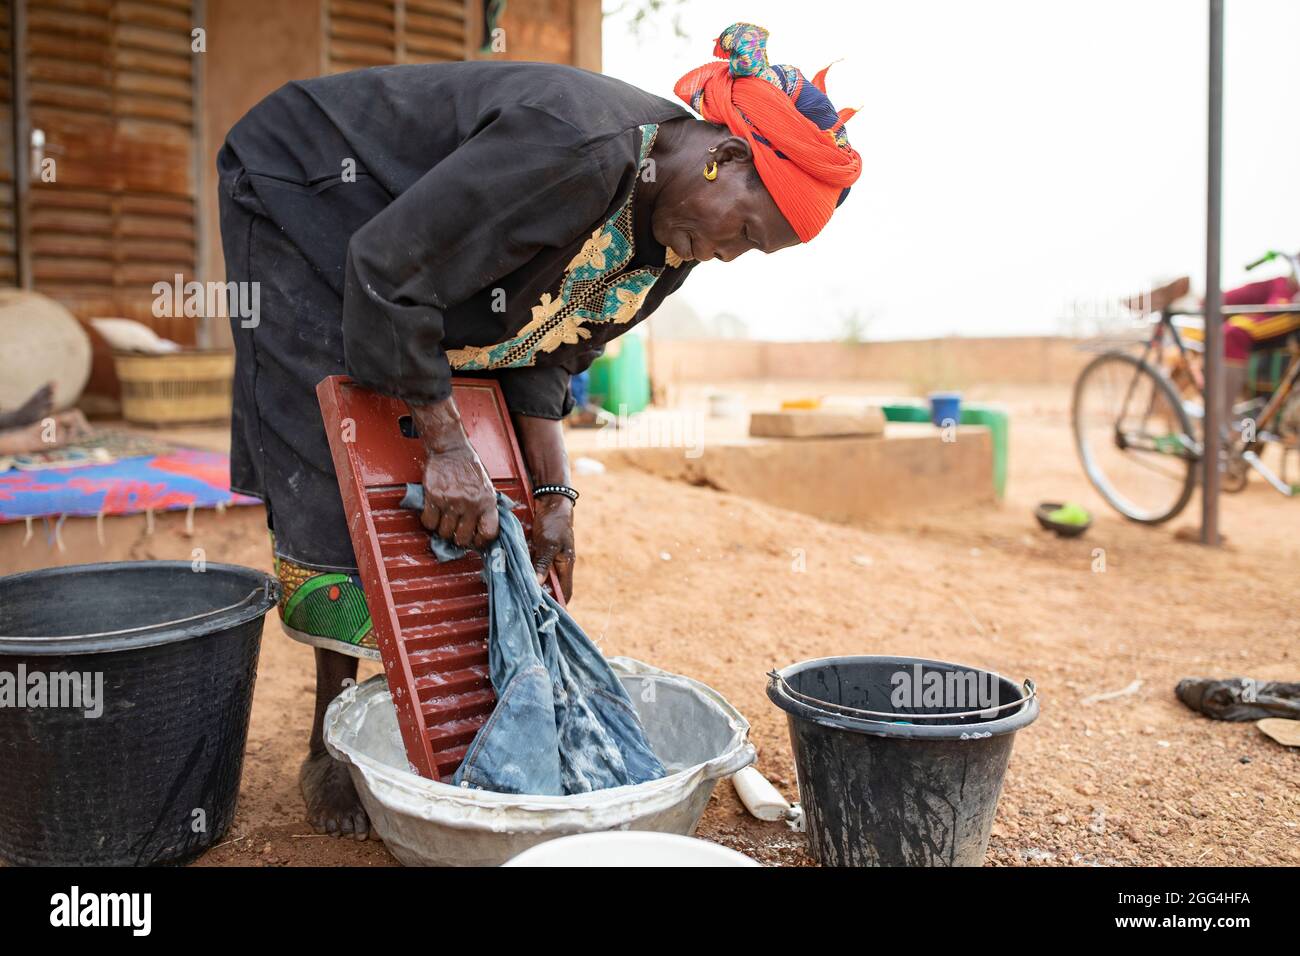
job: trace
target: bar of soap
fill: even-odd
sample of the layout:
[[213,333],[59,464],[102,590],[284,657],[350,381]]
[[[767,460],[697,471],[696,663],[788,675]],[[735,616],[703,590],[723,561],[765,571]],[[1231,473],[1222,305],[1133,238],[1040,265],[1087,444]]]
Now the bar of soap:
[[752,437],[787,438],[807,438],[865,436],[878,436],[884,432],[885,419],[881,409],[873,407],[833,410],[824,408],[813,410],[786,410],[775,412],[756,412],[751,414],[749,433]]

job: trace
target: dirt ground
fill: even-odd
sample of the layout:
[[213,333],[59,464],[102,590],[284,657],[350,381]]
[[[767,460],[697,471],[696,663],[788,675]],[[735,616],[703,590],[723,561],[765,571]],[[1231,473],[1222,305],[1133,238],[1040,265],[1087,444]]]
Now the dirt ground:
[[[1167,527],[1153,529],[1127,524],[1090,491],[1069,442],[1067,389],[991,391],[977,397],[1003,399],[1013,413],[1008,497],[998,508],[851,527],[835,525],[724,494],[622,470],[575,480],[584,495],[577,511],[579,563],[572,611],[607,654],[632,656],[698,678],[724,693],[750,720],[762,770],[791,799],[797,793],[784,716],[765,699],[765,671],[799,660],[834,654],[887,653],[953,660],[1036,681],[1042,698],[1041,717],[1018,735],[988,854],[989,865],[1300,864],[1300,759],[1247,724],[1216,723],[1185,710],[1171,692],[1181,676],[1232,676],[1300,680],[1300,619],[1295,610],[1295,570],[1300,561],[1300,503],[1283,499],[1258,482],[1223,503],[1227,547],[1216,552],[1178,539],[1177,529],[1195,527],[1198,503]],[[313,834],[304,821],[295,777],[308,732],[313,690],[312,652],[280,635],[273,615],[264,641],[239,811],[231,835],[197,865],[392,865],[381,843],[344,841]],[[80,560],[187,556],[197,539],[211,559],[270,567],[256,509],[200,517],[194,540],[182,537],[178,515],[160,519],[156,534],[110,535],[109,546]],[[729,784],[721,784],[698,833],[773,864],[808,865],[800,834],[747,817]],[[1098,516],[1081,540],[1058,540],[1037,529],[1030,512],[1038,500],[1079,499]],[[1084,698],[1128,687],[1141,680],[1138,692],[1089,705]],[[803,549],[807,566],[797,571],[792,549]],[[1104,571],[1097,571],[1097,549],[1104,549]]]

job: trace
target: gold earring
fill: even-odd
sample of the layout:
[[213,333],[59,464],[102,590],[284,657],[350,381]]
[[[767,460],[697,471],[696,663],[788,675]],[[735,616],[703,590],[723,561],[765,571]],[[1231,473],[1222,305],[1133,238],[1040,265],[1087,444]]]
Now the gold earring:
[[706,166],[703,174],[705,179],[711,181],[716,180],[718,173],[717,162],[715,161],[707,166]]

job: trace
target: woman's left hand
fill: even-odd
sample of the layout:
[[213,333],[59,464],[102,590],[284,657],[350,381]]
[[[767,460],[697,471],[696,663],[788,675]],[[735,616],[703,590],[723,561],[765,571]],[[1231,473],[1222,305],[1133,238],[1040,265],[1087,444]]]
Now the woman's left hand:
[[573,525],[573,502],[566,496],[555,494],[539,496],[535,501],[534,518],[530,543],[530,550],[539,584],[544,584],[552,565],[557,573],[565,602],[569,601],[572,595],[573,575],[575,560]]

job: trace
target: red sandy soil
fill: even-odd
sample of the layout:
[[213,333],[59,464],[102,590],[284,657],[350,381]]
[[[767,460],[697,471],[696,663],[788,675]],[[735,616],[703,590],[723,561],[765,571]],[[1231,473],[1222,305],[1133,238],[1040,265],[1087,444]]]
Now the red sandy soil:
[[[952,660],[1036,681],[1043,701],[1039,721],[1018,734],[988,854],[989,865],[1300,864],[1300,760],[1249,725],[1214,722],[1187,711],[1171,693],[1179,677],[1236,675],[1300,681],[1300,627],[1293,584],[1300,553],[1300,503],[1283,499],[1259,483],[1223,501],[1227,548],[1211,551],[1175,536],[1195,524],[1198,502],[1169,527],[1137,527],[1112,514],[1087,485],[1070,446],[1065,388],[999,395],[1012,401],[1011,477],[1007,499],[999,508],[852,527],[830,524],[733,496],[624,471],[577,479],[584,496],[577,510],[579,562],[573,613],[608,655],[629,655],[702,680],[726,695],[751,721],[761,769],[791,799],[796,787],[784,716],[765,699],[765,671],[799,660],[835,654],[882,653]],[[393,865],[383,845],[314,835],[304,821],[296,778],[308,731],[314,682],[311,651],[281,636],[273,615],[268,617],[237,822],[224,842],[197,865]],[[197,541],[214,560],[270,567],[256,509],[199,517],[195,540],[183,537],[178,516],[162,518],[154,536],[110,537],[109,547],[62,560],[187,557]],[[808,865],[803,838],[783,825],[750,819],[725,781],[717,789],[697,834],[775,864]],[[1030,509],[1045,498],[1079,500],[1098,515],[1086,537],[1066,542],[1038,530]],[[1137,679],[1138,693],[1086,705],[1087,696],[1122,689]],[[1096,548],[1105,549],[1105,572],[1093,571]],[[807,569],[796,571],[793,549],[803,549]]]

